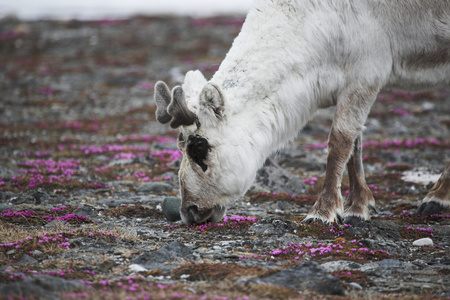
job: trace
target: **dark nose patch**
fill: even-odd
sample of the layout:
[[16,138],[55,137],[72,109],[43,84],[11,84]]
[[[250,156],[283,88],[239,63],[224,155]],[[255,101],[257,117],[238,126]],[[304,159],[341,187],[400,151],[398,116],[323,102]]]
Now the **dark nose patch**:
[[187,153],[192,160],[198,165],[202,168],[203,172],[205,172],[206,171],[208,167],[204,162],[210,149],[209,143],[206,139],[201,137],[197,135],[192,135],[188,137],[187,149]]

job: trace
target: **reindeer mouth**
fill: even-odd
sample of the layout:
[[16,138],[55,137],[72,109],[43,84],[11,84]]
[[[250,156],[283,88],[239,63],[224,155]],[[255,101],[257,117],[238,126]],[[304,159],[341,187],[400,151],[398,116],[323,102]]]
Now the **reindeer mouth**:
[[226,213],[226,206],[215,206],[212,208],[200,208],[196,205],[193,205],[181,210],[181,215],[183,222],[189,225],[196,224],[198,225],[211,222],[214,223],[220,221]]

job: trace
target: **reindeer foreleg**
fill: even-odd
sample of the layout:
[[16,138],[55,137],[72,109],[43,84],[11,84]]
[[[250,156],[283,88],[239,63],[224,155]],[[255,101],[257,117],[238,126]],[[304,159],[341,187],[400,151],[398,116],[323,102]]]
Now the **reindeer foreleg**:
[[[341,182],[345,166],[352,154],[355,160],[350,162],[351,171],[353,178],[352,186],[354,191],[350,204],[346,206],[346,216],[355,215],[359,217],[365,218],[365,207],[374,199],[368,197],[369,195],[366,190],[367,187],[363,179],[362,164],[354,153],[354,143],[360,135],[368,114],[379,90],[378,86],[369,87],[371,85],[363,84],[350,87],[338,97],[337,105],[332,127],[329,137],[328,146],[327,166],[324,184],[318,199],[309,212],[304,221],[308,223],[315,221],[330,223],[335,220],[342,222],[342,214],[344,213],[342,197],[340,190]],[[360,193],[364,194],[363,198],[358,198]]]

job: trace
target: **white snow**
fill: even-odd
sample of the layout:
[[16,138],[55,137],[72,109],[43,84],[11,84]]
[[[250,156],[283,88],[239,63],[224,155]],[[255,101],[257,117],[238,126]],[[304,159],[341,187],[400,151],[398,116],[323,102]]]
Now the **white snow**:
[[434,183],[439,179],[440,175],[441,174],[435,174],[425,170],[418,169],[418,170],[407,171],[403,172],[401,179],[404,181],[408,182],[412,182],[421,184],[425,184],[425,185],[431,182]]

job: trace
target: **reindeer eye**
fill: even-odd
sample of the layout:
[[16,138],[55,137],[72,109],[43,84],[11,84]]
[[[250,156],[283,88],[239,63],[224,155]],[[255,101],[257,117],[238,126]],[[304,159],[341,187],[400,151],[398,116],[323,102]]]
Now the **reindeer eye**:
[[187,149],[187,153],[192,160],[202,168],[203,172],[207,171],[208,166],[203,162],[205,160],[208,153],[210,149],[210,147],[207,140],[197,135],[195,136],[189,136],[188,141]]

